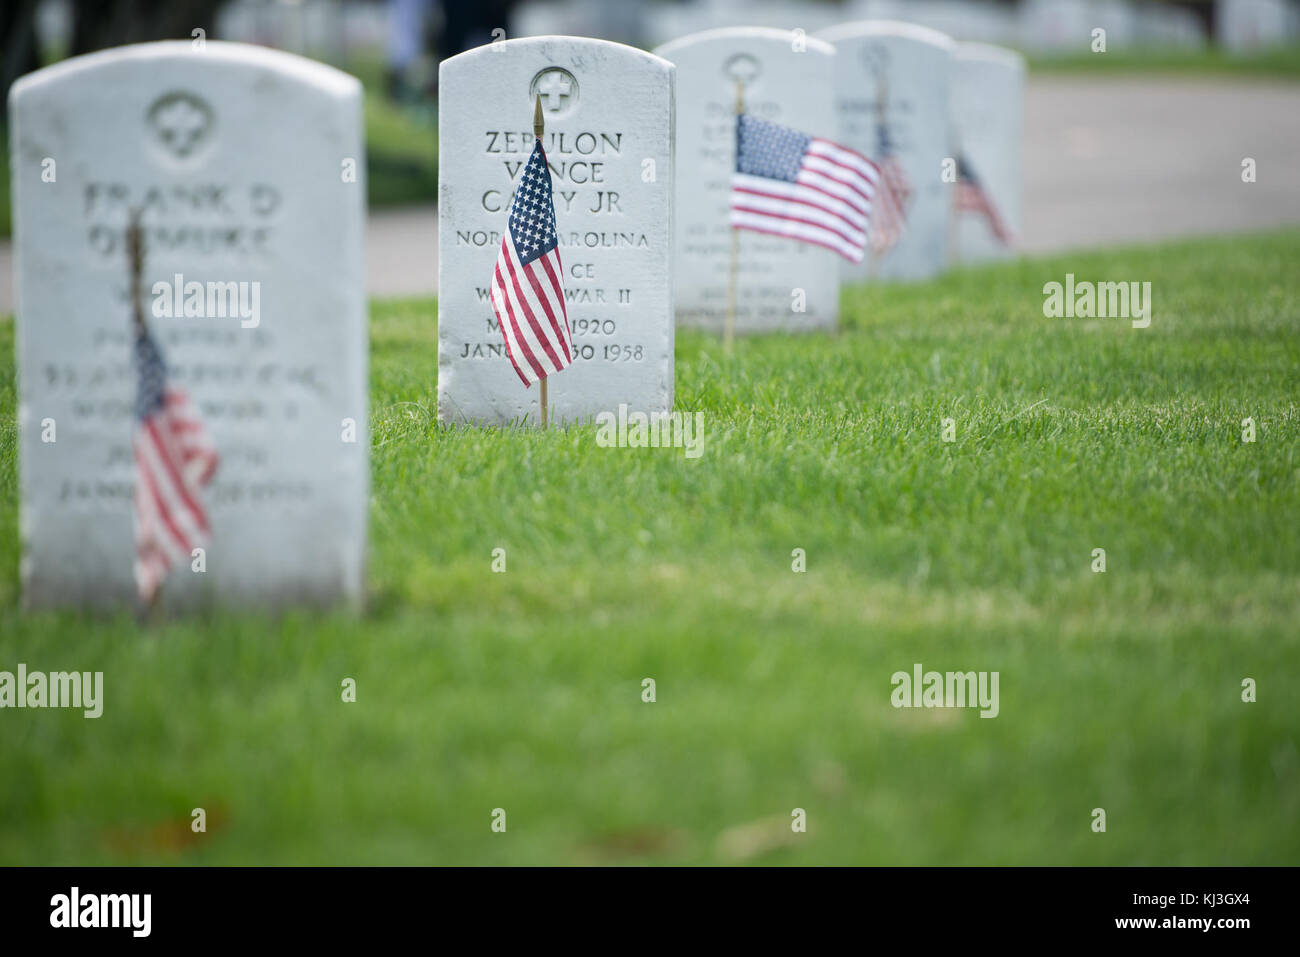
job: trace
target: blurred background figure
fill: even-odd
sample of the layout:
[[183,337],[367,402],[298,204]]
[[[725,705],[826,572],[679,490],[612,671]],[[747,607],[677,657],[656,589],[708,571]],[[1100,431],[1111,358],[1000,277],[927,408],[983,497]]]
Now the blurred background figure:
[[385,76],[386,90],[390,98],[402,104],[417,101],[426,96],[437,96],[437,62],[464,51],[508,36],[507,28],[514,0],[387,0],[387,66]]
[[426,51],[426,40],[434,7],[434,0],[388,0],[387,63],[385,78],[386,91],[391,98],[399,102],[415,98],[418,94],[413,78]]

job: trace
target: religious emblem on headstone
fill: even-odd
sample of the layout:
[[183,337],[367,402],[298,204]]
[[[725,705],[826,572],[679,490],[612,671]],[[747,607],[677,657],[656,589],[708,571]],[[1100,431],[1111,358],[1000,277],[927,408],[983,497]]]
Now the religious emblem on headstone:
[[184,159],[192,155],[206,139],[213,125],[212,109],[196,95],[185,92],[173,92],[157,99],[147,113],[149,127],[164,150],[176,158]]
[[529,89],[530,97],[535,98],[540,97],[545,115],[554,119],[562,118],[571,114],[577,107],[579,95],[577,79],[568,71],[558,67],[550,67],[540,72],[534,77]]

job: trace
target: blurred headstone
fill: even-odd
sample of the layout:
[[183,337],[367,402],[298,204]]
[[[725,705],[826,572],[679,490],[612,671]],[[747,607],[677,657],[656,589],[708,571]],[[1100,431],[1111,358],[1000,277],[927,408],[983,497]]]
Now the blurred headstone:
[[221,464],[205,498],[212,531],[201,563],[178,566],[162,588],[164,606],[325,604],[362,599],[368,505],[367,336],[363,273],[365,194],[361,85],[347,74],[292,55],[238,44],[180,41],[122,47],[62,62],[21,79],[10,92],[18,331],[22,578],[28,606],[129,604],[134,596],[133,488],[136,477],[132,448],[137,386],[125,233],[130,210],[140,210],[145,240],[144,315],[175,383],[187,390],[217,448]]
[[[837,136],[833,97],[835,49],[825,42],[770,28],[740,27],[691,34],[654,50],[677,66],[677,169],[690,174],[678,176],[676,194],[676,316],[679,324],[721,330],[727,306],[732,230],[729,224],[732,174],[735,166],[737,81],[743,84],[746,114],[832,140]],[[788,238],[745,231],[738,233],[736,332],[835,328],[838,309],[839,256],[833,251]]]
[[986,214],[959,210],[952,234],[955,245],[952,256],[963,264],[1006,257],[1014,252],[1012,243],[999,237],[990,217],[998,217],[1014,237],[1021,236],[1023,219],[1023,142],[1025,65],[1022,57],[1010,49],[977,43],[958,43],[955,52],[951,106],[954,134],[954,149],[963,157],[992,211]]
[[1019,7],[1021,23],[1021,47],[1034,51],[1054,51],[1083,54],[1091,51],[1093,28],[1100,25],[1096,22],[1095,9],[1092,0],[1022,0]]
[[924,27],[891,21],[869,21],[837,25],[818,35],[836,46],[836,98],[841,142],[881,164],[892,153],[901,168],[910,191],[905,230],[898,242],[879,259],[869,255],[864,265],[842,264],[841,277],[846,281],[862,281],[871,276],[892,279],[922,279],[938,274],[946,267],[951,201],[950,187],[941,180],[942,163],[952,155],[949,107],[954,43],[950,37]]
[[1300,10],[1286,0],[1217,0],[1214,13],[1216,40],[1221,48],[1236,53],[1286,45],[1295,42],[1300,24]]

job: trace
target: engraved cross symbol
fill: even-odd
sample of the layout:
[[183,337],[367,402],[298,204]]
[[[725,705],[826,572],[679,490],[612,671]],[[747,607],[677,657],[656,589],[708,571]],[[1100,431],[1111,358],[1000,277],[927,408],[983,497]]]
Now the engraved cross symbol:
[[178,157],[184,157],[191,153],[203,138],[212,120],[202,105],[187,95],[182,94],[165,97],[154,106],[149,118],[163,146]]
[[552,72],[542,77],[538,84],[538,91],[544,100],[546,109],[551,112],[555,112],[561,109],[563,102],[571,93],[571,85],[568,78],[558,73]]

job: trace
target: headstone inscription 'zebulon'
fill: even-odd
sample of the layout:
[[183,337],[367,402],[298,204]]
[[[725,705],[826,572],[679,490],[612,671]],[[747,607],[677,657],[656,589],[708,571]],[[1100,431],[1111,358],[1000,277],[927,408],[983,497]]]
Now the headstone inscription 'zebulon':
[[23,580],[28,607],[125,605],[134,599],[133,487],[137,477],[132,448],[137,387],[126,235],[131,210],[139,211],[144,242],[143,313],[175,385],[185,389],[215,446],[221,464],[204,495],[211,531],[203,554],[174,567],[160,591],[165,607],[355,603],[362,598],[368,505],[367,334],[363,276],[365,192],[361,86],[349,75],[296,56],[240,44],[164,42],[119,48],[66,61],[21,79],[10,91],[12,173],[15,216]]
[[673,266],[672,262],[674,67],[663,59],[621,44],[589,38],[543,37],[503,41],[474,49],[442,62],[439,77],[439,421],[497,426],[539,421],[539,386],[525,388],[510,364],[488,293],[513,193],[535,141],[532,129],[535,97],[540,95],[545,123],[543,145],[551,171],[564,294],[573,343],[573,364],[548,379],[549,416],[554,423],[580,423],[626,403],[630,411],[669,412],[673,401]]
[[[830,44],[789,31],[755,27],[710,30],[683,37],[657,48],[655,52],[677,66],[676,312],[678,324],[721,330],[727,306],[732,237],[730,223],[731,176],[735,165],[737,80],[742,84],[745,113],[833,141],[837,134],[833,96],[835,52]],[[740,333],[779,330],[794,331],[835,328],[838,308],[839,257],[833,251],[782,237],[742,231],[738,237],[735,328]]]
[[952,158],[949,101],[954,42],[949,36],[927,28],[893,21],[865,21],[838,25],[817,34],[836,46],[836,93],[841,141],[881,164],[890,152],[897,157],[911,193],[904,232],[898,242],[876,260],[870,254],[862,266],[844,262],[842,276],[847,281],[861,281],[872,275],[890,279],[920,279],[935,276],[946,267],[952,191],[942,179],[943,161]]
[[[1000,218],[1015,237],[1022,235],[1023,205],[1023,131],[1025,66],[1023,58],[1013,50],[980,43],[957,43],[954,65],[952,97],[953,141]],[[956,248],[950,251],[954,260],[967,263],[1013,256],[1014,246],[999,239],[986,216],[971,212],[960,212],[951,235]]]

